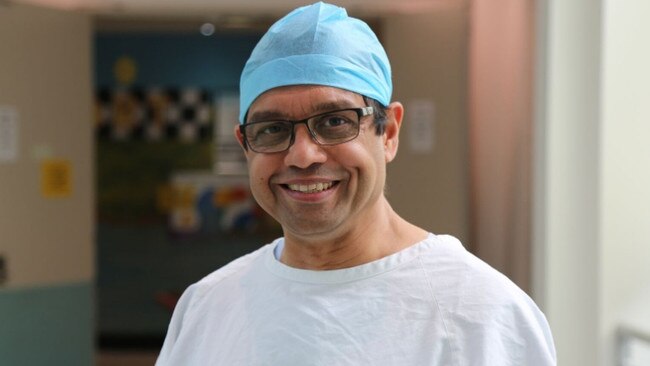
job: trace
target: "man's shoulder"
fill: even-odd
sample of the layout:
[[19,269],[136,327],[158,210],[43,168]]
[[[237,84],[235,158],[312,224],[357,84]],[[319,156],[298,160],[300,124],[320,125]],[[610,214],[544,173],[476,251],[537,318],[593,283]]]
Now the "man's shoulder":
[[470,360],[473,356],[489,359],[502,359],[507,356],[517,361],[512,364],[541,365],[554,365],[555,353],[551,333],[545,317],[530,297],[507,277],[465,249],[457,238],[446,236],[436,236],[435,243],[423,258],[423,263],[438,308],[442,314],[447,329],[459,349],[472,348],[476,353],[461,353],[460,357],[468,364],[475,364],[479,360]]
[[435,243],[423,258],[423,265],[432,289],[433,294],[441,310],[450,316],[457,314],[464,316],[469,312],[487,318],[504,314],[524,313],[532,313],[536,317],[541,313],[531,298],[522,289],[506,276],[464,248],[459,240],[452,236],[435,236]]
[[488,264],[467,250],[457,238],[447,235],[436,235],[431,249],[423,257],[423,264],[435,288],[461,296],[480,296],[484,294],[493,298],[496,294],[503,295],[509,294],[518,297],[524,293],[510,279]]

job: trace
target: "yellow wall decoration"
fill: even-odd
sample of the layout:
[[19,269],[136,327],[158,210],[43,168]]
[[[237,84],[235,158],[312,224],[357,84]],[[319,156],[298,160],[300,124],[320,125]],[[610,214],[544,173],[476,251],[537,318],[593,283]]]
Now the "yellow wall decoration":
[[129,85],[133,83],[137,75],[137,66],[135,61],[133,58],[126,56],[122,56],[116,60],[113,69],[114,77],[120,84],[125,85]]
[[72,168],[70,162],[64,159],[48,159],[41,162],[41,189],[43,197],[48,198],[62,198],[69,197],[72,192]]

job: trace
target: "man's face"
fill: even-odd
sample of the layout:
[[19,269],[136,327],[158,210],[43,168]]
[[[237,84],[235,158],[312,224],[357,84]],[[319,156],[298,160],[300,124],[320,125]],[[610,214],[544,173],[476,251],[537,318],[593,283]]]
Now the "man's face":
[[[251,187],[254,196],[263,209],[280,222],[286,235],[304,239],[323,240],[341,238],[360,225],[370,225],[384,188],[386,163],[394,158],[397,147],[397,131],[389,125],[396,119],[390,109],[387,133],[380,136],[376,134],[372,116],[361,117],[359,136],[354,140],[334,146],[321,146],[312,139],[305,125],[301,124],[295,126],[295,143],[284,152],[266,154],[254,152],[248,148],[245,152],[248,161]],[[250,107],[247,122],[267,120],[269,115],[276,119],[299,120],[321,113],[339,109],[364,107],[365,103],[361,95],[336,88],[320,86],[291,86],[273,89],[262,94]],[[242,138],[237,128],[236,132],[241,144]],[[401,123],[401,108],[398,117]]]

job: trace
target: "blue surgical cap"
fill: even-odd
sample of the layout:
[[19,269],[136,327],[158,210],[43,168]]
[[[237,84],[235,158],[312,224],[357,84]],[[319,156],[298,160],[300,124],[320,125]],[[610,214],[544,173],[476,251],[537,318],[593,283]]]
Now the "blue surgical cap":
[[389,105],[392,91],[391,70],[386,53],[376,36],[365,22],[348,16],[345,9],[332,5],[319,2],[314,4],[296,9],[275,23],[261,39],[254,49],[242,72],[240,83],[240,108],[239,121],[244,123],[247,112],[254,100],[264,92],[277,87],[292,85],[317,85],[330,86],[348,90],[375,99],[385,106]]

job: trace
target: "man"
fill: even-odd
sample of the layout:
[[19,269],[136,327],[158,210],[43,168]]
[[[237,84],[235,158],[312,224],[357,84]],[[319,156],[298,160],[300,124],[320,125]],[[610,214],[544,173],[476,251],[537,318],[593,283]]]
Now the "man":
[[348,17],[344,9],[321,3],[296,9],[272,26],[255,48],[241,76],[240,124],[235,132],[248,160],[251,190],[260,206],[282,224],[284,237],[229,264],[188,288],[177,305],[157,365],[554,365],[555,352],[547,321],[529,297],[502,275],[467,252],[457,240],[449,236],[431,234],[396,215],[384,195],[386,164],[395,158],[404,109],[400,103],[390,101],[392,88],[389,61],[380,43],[364,22]]

